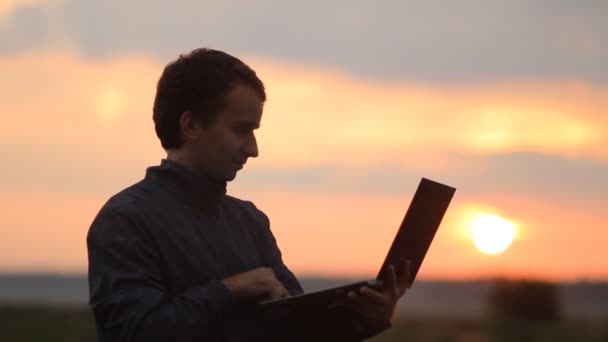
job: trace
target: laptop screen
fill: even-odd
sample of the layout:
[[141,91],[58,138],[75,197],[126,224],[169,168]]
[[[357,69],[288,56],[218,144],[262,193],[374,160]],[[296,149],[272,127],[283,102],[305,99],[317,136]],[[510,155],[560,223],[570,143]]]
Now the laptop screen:
[[410,260],[410,271],[409,288],[413,284],[419,269],[455,192],[455,188],[424,178],[422,178],[395,238],[380,270],[377,276],[377,280],[384,280],[390,264],[394,265],[396,272],[400,271],[405,260]]

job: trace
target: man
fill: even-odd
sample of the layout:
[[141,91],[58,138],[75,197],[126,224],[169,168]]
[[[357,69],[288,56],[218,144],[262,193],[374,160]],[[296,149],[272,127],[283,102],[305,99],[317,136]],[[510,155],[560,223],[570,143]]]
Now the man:
[[160,165],[148,168],[144,179],[110,198],[93,221],[88,234],[90,304],[94,314],[100,341],[220,341],[360,339],[389,328],[396,302],[404,293],[404,283],[397,280],[393,269],[382,293],[365,287],[340,304],[345,318],[313,317],[302,316],[288,323],[263,319],[247,304],[263,298],[279,298],[302,293],[301,285],[283,262],[267,217],[251,203],[226,195],[226,186],[250,158],[259,156],[254,130],[259,128],[266,95],[263,84],[253,71],[240,60],[221,51],[198,49],[167,65],[158,83],[153,112],[156,133],[168,155]]

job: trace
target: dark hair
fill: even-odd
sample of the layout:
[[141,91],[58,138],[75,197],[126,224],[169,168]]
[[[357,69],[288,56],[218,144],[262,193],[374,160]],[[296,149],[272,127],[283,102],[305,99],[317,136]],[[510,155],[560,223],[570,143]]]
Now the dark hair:
[[165,68],[158,82],[156,95],[153,108],[153,117],[156,133],[159,138],[164,149],[180,148],[182,144],[179,122],[182,112],[191,111],[200,121],[204,125],[210,125],[224,105],[225,95],[237,84],[249,85],[258,95],[261,101],[266,101],[266,96],[263,83],[252,69],[240,60],[224,52],[210,49],[200,48],[186,54],[180,55],[178,59],[168,64]]

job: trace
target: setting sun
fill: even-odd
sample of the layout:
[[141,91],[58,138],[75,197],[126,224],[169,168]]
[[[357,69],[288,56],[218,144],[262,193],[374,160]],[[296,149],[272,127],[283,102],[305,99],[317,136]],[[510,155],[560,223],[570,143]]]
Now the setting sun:
[[514,224],[506,219],[492,214],[483,214],[474,218],[471,224],[472,232],[472,239],[474,244],[481,252],[493,255],[498,254],[506,250],[511,244],[514,238],[515,232]]

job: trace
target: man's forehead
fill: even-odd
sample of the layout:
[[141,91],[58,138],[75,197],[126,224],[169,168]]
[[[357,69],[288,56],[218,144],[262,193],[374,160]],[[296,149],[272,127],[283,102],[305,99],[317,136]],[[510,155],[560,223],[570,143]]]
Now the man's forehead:
[[252,128],[258,128],[262,117],[262,113],[261,109],[249,107],[232,107],[219,113],[220,118],[224,120],[231,125],[248,126]]
[[220,119],[230,124],[246,125],[254,128],[258,128],[261,120],[264,104],[253,91],[246,87],[236,87],[225,96],[223,108],[218,114]]
[[240,126],[245,126],[251,128],[259,128],[260,126],[260,121],[251,119],[246,119],[240,118],[238,119],[232,120],[232,124]]

